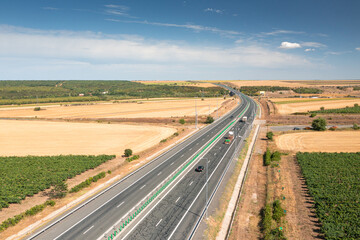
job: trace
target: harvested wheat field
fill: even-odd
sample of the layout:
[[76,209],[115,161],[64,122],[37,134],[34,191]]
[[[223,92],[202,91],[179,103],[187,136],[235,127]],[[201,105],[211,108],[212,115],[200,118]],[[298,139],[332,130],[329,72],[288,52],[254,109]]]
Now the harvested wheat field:
[[[317,99],[312,100],[314,101],[307,101],[299,102],[284,104],[275,104],[277,109],[278,114],[289,114],[297,112],[303,112],[319,110],[322,106],[326,109],[330,109],[343,108],[347,106],[352,107],[355,103],[360,104],[360,99],[340,100],[327,100],[321,101]],[[293,100],[288,100],[291,101]]]
[[149,148],[157,144],[163,139],[168,137],[175,133],[177,129],[172,128],[153,126],[143,126],[120,124],[77,123],[59,122],[11,120],[0,120],[0,156],[15,156],[38,155],[83,154],[87,155],[108,154],[114,154],[119,155],[123,154],[125,148],[131,148],[136,153]]
[[[18,109],[14,108],[8,109],[4,108],[0,108],[0,117],[23,117],[32,118],[36,116],[38,118],[65,118],[69,119],[74,118],[136,118],[169,117],[195,116],[195,99],[180,99],[178,100],[168,100],[146,101],[130,102],[108,103],[102,103],[91,105],[69,106],[61,106],[41,107],[42,110],[35,112],[33,107],[29,108],[24,108]],[[218,104],[220,108],[222,103],[226,101],[222,98],[207,98],[203,100],[199,99],[196,100],[198,115],[206,115],[216,110]]]
[[239,87],[244,86],[271,86],[290,87],[304,87],[309,86],[306,84],[301,82],[295,81],[290,81],[272,80],[240,80],[236,81],[226,81],[231,83]]
[[360,131],[343,131],[333,132],[327,131],[329,132],[311,132],[293,133],[281,135],[275,138],[275,142],[280,149],[288,151],[317,152],[360,152]]
[[146,81],[133,81],[135,82],[139,82],[143,84],[147,84],[162,85],[170,85],[185,86],[204,87],[204,88],[211,87],[217,87],[217,86],[211,83],[195,81],[179,81],[161,80],[155,80],[153,81],[150,80]]

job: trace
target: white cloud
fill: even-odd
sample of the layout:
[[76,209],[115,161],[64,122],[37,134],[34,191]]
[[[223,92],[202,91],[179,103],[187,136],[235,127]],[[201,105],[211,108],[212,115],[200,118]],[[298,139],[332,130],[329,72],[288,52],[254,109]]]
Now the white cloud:
[[135,18],[131,16],[126,12],[128,12],[130,8],[126,6],[120,5],[108,4],[110,5],[105,5],[106,9],[105,12],[106,14],[119,16],[126,17]]
[[257,35],[260,36],[273,36],[283,34],[305,34],[305,32],[298,31],[286,30],[274,30],[276,31],[268,32],[263,32]]
[[303,51],[308,52],[312,52],[316,50],[313,48],[308,48]]
[[360,51],[360,47],[359,47],[357,48],[355,49],[359,51]]
[[[100,71],[110,71],[104,74],[107,79],[121,78],[123,71],[133,78],[152,79],[159,74],[166,73],[168,78],[175,74],[188,74],[189,77],[204,76],[210,71],[215,72],[239,71],[240,68],[255,68],[282,69],[288,67],[298,68],[311,65],[306,59],[298,56],[271,50],[257,45],[238,46],[230,47],[196,46],[165,41],[150,40],[139,37],[107,35],[101,33],[87,32],[56,31],[47,31],[0,25],[0,71],[9,74],[8,68],[13,67],[12,78],[23,79],[17,75],[27,72],[34,74],[25,77],[36,78],[37,74],[43,73],[45,79],[49,71],[59,75],[57,79],[69,74],[73,71],[74,79],[87,78],[88,74],[96,72],[96,76],[102,76]],[[1,78],[7,77],[3,75]]]
[[213,12],[219,14],[221,14],[225,11],[222,10],[210,8],[207,8],[203,10],[206,12]]
[[59,8],[51,7],[44,7],[41,9],[48,10],[53,10],[51,11],[59,10]]
[[301,45],[299,43],[283,42],[282,42],[279,48],[284,49],[290,49],[301,48]]
[[241,33],[240,32],[229,30],[224,30],[213,27],[191,24],[183,24],[163,23],[156,22],[142,21],[126,21],[115,19],[105,19],[108,21],[121,22],[128,23],[132,23],[150,25],[157,26],[170,27],[181,28],[190,29],[196,32],[199,32],[204,31],[216,33],[218,34],[231,36],[234,35],[238,35]]
[[323,48],[327,47],[326,45],[321,43],[315,42],[301,42],[301,45],[305,47],[319,48]]

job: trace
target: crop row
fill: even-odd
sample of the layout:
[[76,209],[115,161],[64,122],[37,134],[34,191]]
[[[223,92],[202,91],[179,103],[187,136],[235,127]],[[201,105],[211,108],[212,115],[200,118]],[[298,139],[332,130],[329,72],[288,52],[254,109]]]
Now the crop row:
[[28,196],[32,196],[39,192],[49,188],[60,181],[72,178],[77,175],[89,169],[92,169],[109,160],[115,157],[114,155],[101,155],[97,156],[75,155],[69,155],[65,156],[61,155],[59,156],[52,156],[40,157],[36,156],[18,157],[0,157],[0,176],[0,209],[4,207],[8,207],[10,203],[19,203]]
[[309,191],[315,202],[316,214],[322,225],[321,230],[327,239],[360,239],[360,227],[359,223],[360,219],[360,152],[356,153],[297,153],[297,159],[299,163]]

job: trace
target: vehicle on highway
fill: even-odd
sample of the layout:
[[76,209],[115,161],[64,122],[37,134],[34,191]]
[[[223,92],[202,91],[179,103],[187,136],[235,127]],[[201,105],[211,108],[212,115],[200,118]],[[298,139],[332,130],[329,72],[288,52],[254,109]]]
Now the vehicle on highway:
[[311,130],[312,128],[310,127],[306,127],[303,129],[307,130]]
[[300,128],[296,127],[294,127],[293,130],[300,130]]
[[229,131],[228,136],[227,135],[226,139],[224,143],[226,144],[230,144],[234,138],[234,132],[233,131]]
[[247,116],[243,116],[242,118],[242,122],[247,122]]
[[204,170],[204,166],[199,166],[194,170],[197,172],[202,172]]

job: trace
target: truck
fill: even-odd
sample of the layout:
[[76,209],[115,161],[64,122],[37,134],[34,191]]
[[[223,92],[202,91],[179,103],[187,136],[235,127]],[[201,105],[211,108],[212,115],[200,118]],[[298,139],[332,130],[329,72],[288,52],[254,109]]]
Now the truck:
[[227,138],[226,136],[225,144],[230,144],[234,138],[234,132],[233,131],[229,131]]
[[242,117],[242,122],[246,122],[247,121],[247,117],[245,116]]

